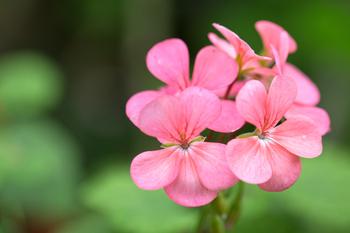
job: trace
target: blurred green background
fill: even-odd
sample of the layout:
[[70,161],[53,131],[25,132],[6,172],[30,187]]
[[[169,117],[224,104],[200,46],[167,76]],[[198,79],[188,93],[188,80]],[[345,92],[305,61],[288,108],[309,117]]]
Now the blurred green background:
[[138,190],[129,177],[129,165],[132,157],[145,150],[155,149],[159,146],[156,141],[144,135],[128,121],[124,113],[125,103],[129,96],[138,91],[156,88],[161,84],[148,73],[145,64],[145,54],[150,47],[157,42],[170,37],[179,37],[185,40],[190,49],[192,58],[201,47],[208,44],[207,33],[213,30],[210,23],[218,22],[231,28],[249,42],[256,51],[261,50],[261,42],[254,28],[255,21],[262,19],[271,20],[285,27],[298,43],[299,50],[289,58],[318,84],[322,94],[321,106],[328,110],[332,119],[332,132],[325,137],[323,155],[316,159],[303,161],[303,172],[298,182],[290,189],[282,193],[266,193],[253,186],[247,187],[241,218],[236,227],[236,232],[262,232],[345,233],[350,232],[350,117],[349,91],[350,83],[350,1],[341,0],[325,1],[291,1],[253,0],[247,1],[123,0],[0,0],[0,233],[165,233],[192,232],[196,225],[197,210],[187,209],[174,205],[162,191],[150,192]]

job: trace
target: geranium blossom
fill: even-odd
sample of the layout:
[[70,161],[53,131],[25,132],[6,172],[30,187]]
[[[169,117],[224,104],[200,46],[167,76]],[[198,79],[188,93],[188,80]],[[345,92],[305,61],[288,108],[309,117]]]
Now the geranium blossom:
[[138,127],[146,134],[156,138],[163,143],[164,149],[144,152],[140,154],[132,161],[131,168],[131,176],[137,186],[143,189],[152,190],[163,188],[169,197],[178,204],[191,207],[204,205],[212,201],[220,190],[227,188],[235,184],[238,180],[229,169],[224,156],[225,150],[225,145],[220,143],[206,142],[198,135],[213,122],[220,115],[221,107],[220,101],[216,95],[204,89],[195,87],[191,87],[176,95],[163,95],[148,103],[143,109],[140,114],[140,119]]
[[271,49],[271,45],[278,50],[282,50],[280,48],[284,46],[280,44],[280,37],[281,33],[287,33],[288,53],[294,53],[297,49],[297,44],[294,39],[289,34],[286,30],[279,25],[276,24],[270,21],[265,20],[261,20],[256,22],[255,27],[261,38],[263,42],[264,48],[264,54],[265,54],[270,57],[273,58],[273,54]]
[[259,187],[267,191],[281,191],[288,188],[296,181],[300,174],[301,167],[299,157],[311,158],[320,156],[322,149],[321,135],[312,121],[305,117],[289,118],[278,125],[295,100],[297,89],[293,80],[282,76],[274,78],[267,93],[265,87],[260,81],[251,80],[242,88],[237,97],[237,108],[246,121],[256,126],[255,133],[231,140],[227,146],[226,154],[230,168],[238,178],[248,183],[259,184]]
[[[234,60],[232,61],[239,65],[239,75],[240,79],[236,81],[233,87],[229,93],[229,96],[235,96],[246,81],[253,79],[257,76],[261,77],[263,75],[272,75],[273,73],[270,68],[262,66],[261,63],[271,62],[271,58],[265,56],[261,56],[255,53],[253,49],[243,40],[235,33],[229,29],[219,24],[215,23],[212,26],[216,29],[222,34],[225,39],[220,39],[217,35],[213,33],[209,33],[208,36],[209,40],[219,49],[224,52]],[[227,91],[223,89],[218,93],[222,96]]]
[[227,28],[219,24],[215,23],[212,25],[223,35],[226,40],[220,39],[217,35],[213,33],[209,33],[208,37],[211,42],[217,47],[224,51],[232,58],[238,63],[239,67],[241,73],[256,72],[260,71],[261,66],[260,68],[257,64],[261,61],[267,61],[272,60],[268,57],[257,55],[251,47],[235,33]]
[[[150,72],[157,78],[162,81],[167,85],[159,90],[155,91],[144,91],[136,94],[127,102],[126,112],[130,120],[138,127],[139,121],[139,115],[145,105],[157,97],[167,94],[175,94],[182,91],[187,88],[193,86],[201,87],[214,92],[222,89],[226,90],[229,85],[237,78],[238,70],[237,64],[228,56],[223,52],[213,46],[207,46],[201,49],[197,55],[194,66],[192,78],[190,80],[189,69],[189,53],[186,45],[181,39],[168,39],[154,45],[147,54],[147,66]],[[221,132],[232,132],[243,126],[244,122],[243,118],[238,113],[234,101],[223,100],[222,103],[222,114],[218,120],[211,123],[208,128]],[[228,115],[231,119],[229,124],[223,124],[222,122],[227,120]]]
[[294,53],[297,49],[297,45],[294,39],[290,35],[287,31],[280,26],[270,21],[263,20],[259,21],[255,24],[256,29],[261,37],[263,42],[264,48],[264,53],[268,56],[273,60],[275,60],[272,49],[273,48],[279,53],[281,61],[281,66],[283,66],[284,75],[294,79],[298,89],[297,94],[295,101],[296,103],[304,105],[313,106],[318,104],[320,100],[320,94],[318,89],[316,85],[301,71],[295,66],[291,64],[286,62],[289,53]]
[[[285,31],[281,31],[279,35],[280,39],[278,44],[271,44],[270,48],[272,52],[275,63],[274,72],[277,75],[282,75],[288,78],[293,79],[296,84],[297,88],[297,92],[295,100],[293,105],[290,109],[285,115],[286,118],[301,116],[307,117],[314,122],[317,127],[322,135],[326,134],[330,129],[330,120],[329,116],[327,112],[321,108],[314,106],[319,103],[320,99],[320,94],[318,89],[316,85],[303,73],[299,70],[293,65],[287,62],[288,53],[292,50],[289,49],[291,39],[289,35]],[[276,49],[275,45],[278,46],[279,49]]]
[[[181,205],[191,207],[206,205],[216,198],[219,192],[232,186],[240,180],[252,184],[256,184],[263,190],[275,192],[286,190],[296,182],[301,172],[301,157],[312,158],[319,156],[322,151],[322,136],[330,130],[330,120],[327,112],[316,105],[320,102],[320,92],[316,85],[298,68],[287,62],[289,55],[297,50],[297,44],[290,34],[280,26],[268,21],[257,21],[256,28],[263,41],[263,52],[259,55],[244,41],[236,34],[224,26],[217,24],[212,25],[223,35],[223,39],[212,33],[207,36],[214,46],[204,46],[196,56],[191,76],[188,48],[182,40],[174,38],[162,41],[154,45],[147,54],[146,62],[148,70],[165,85],[156,90],[148,90],[140,92],[131,97],[127,103],[126,110],[127,116],[142,132],[157,139],[161,144],[162,149],[140,153],[133,160],[131,166],[131,178],[140,189],[151,190],[164,189],[169,198]],[[243,133],[238,136],[233,132],[241,128],[246,122],[257,127],[253,132]],[[199,134],[206,129],[230,134],[210,134],[207,139]],[[225,195],[220,195],[220,200],[225,201]],[[235,138],[225,144],[228,137]]]

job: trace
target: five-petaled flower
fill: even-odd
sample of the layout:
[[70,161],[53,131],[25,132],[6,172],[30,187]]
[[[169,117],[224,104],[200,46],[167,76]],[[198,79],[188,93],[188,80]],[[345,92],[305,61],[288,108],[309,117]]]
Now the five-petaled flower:
[[191,207],[204,205],[212,201],[216,196],[219,191],[227,188],[235,184],[238,180],[229,169],[224,156],[226,144],[208,142],[204,142],[204,138],[198,135],[220,115],[221,108],[220,101],[216,95],[204,89],[196,87],[190,87],[175,96],[171,95],[165,95],[158,98],[150,103],[141,111],[140,116],[139,128],[146,134],[155,137],[164,145],[164,149],[144,152],[140,154],[132,161],[131,168],[131,175],[133,180],[141,189],[152,190],[164,188],[168,196],[177,203],[182,205]]
[[281,191],[288,188],[296,181],[299,176],[301,168],[299,157],[312,158],[321,155],[322,147],[321,135],[315,125],[307,118],[303,117],[299,117],[288,119],[279,124],[284,115],[293,103],[295,98],[297,89],[294,81],[282,76],[277,76],[273,80],[267,94],[265,87],[261,82],[253,80],[248,82],[241,90],[237,97],[237,108],[246,121],[256,126],[255,132],[251,135],[244,136],[230,141],[227,146],[226,154],[229,166],[235,175],[240,179],[248,183],[259,184],[259,187],[267,191]]

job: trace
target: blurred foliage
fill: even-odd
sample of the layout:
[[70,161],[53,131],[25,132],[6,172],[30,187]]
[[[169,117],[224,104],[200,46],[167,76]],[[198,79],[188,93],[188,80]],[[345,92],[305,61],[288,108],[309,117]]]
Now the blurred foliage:
[[169,232],[169,233],[184,232],[192,232],[197,220],[197,216],[195,211],[179,206],[168,200],[163,191],[155,191],[151,192],[138,189],[132,181],[129,175],[128,167],[117,166],[104,171],[88,183],[84,185],[82,193],[83,198],[86,205],[102,213],[113,225],[116,232],[160,233]]
[[0,107],[1,111],[0,126],[0,223],[5,232],[16,233],[37,231],[41,229],[51,229],[65,218],[77,212],[78,207],[76,193],[78,182],[81,176],[80,157],[80,150],[68,131],[58,123],[45,116],[48,111],[55,108],[62,96],[62,75],[57,66],[45,56],[29,52],[9,54],[0,59]]
[[54,232],[56,233],[98,233],[96,232],[104,233],[113,232],[112,227],[101,217],[97,215],[93,215],[91,214],[89,215],[79,217],[81,218],[75,219],[73,219],[75,220],[66,224],[60,229]]
[[10,117],[21,118],[33,115],[37,115],[54,107],[56,105],[62,94],[62,80],[60,71],[56,66],[45,57],[38,54],[26,52],[7,55],[0,59],[0,112],[6,116],[10,114]]
[[72,141],[67,133],[58,125],[47,120],[41,120],[40,122],[26,123],[12,125],[1,129],[0,136],[0,204],[1,208],[20,215],[27,212],[43,215],[40,217],[46,217],[60,215],[69,211],[75,207],[73,195],[78,179],[79,169],[77,158],[78,151],[76,146]]

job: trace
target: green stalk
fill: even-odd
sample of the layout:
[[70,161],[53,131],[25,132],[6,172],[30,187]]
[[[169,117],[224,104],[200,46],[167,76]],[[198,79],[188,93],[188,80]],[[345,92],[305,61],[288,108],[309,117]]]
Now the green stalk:
[[[196,232],[199,233],[226,233],[231,232],[238,219],[240,215],[241,207],[241,203],[243,195],[244,183],[240,182],[236,185],[238,185],[238,190],[232,202],[230,196],[231,195],[227,195],[223,192],[219,192],[217,197],[209,206],[202,207],[200,216]],[[227,89],[223,99],[228,99],[230,91],[234,84],[234,82],[232,82]],[[219,142],[225,143],[226,134],[220,134],[219,137]],[[237,138],[242,138],[256,135],[255,132],[241,135]],[[206,138],[209,142],[214,135],[214,131],[210,131]]]

